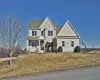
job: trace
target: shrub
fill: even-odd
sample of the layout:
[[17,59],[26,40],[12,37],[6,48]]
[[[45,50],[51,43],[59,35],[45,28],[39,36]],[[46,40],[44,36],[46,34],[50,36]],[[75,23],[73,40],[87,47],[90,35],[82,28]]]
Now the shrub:
[[55,49],[55,53],[59,52],[57,51],[59,50]]
[[74,52],[80,52],[81,50],[82,49],[78,46],[77,45],[74,49]]
[[45,46],[45,50],[46,52],[50,52],[49,47],[49,42],[46,42]]
[[61,46],[58,47],[58,52],[63,52],[63,50]]
[[53,38],[53,40],[51,44],[51,52],[57,52],[57,39],[55,38]]

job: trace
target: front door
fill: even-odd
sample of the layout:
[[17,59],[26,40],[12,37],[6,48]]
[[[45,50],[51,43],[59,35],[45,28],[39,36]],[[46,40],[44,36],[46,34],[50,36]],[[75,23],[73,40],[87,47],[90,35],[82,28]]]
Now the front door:
[[40,41],[40,49],[43,50],[44,50],[44,41]]

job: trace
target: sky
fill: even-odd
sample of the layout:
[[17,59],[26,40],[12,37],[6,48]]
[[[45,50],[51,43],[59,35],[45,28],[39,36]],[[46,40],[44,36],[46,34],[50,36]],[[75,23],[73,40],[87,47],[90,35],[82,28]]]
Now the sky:
[[31,19],[32,20],[42,20],[46,18],[46,16],[49,16],[49,18],[55,21],[57,26],[63,26],[67,20],[69,20],[75,29],[79,34],[81,39],[80,40],[80,44],[83,41],[87,46],[88,47],[100,47],[100,0],[0,0],[0,17],[10,14],[13,14],[18,16],[23,22],[25,26],[25,34],[27,37],[28,29],[28,25]]

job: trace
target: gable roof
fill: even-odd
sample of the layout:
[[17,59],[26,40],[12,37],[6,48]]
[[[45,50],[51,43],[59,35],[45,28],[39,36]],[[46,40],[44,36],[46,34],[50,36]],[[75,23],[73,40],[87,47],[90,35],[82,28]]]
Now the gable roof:
[[80,37],[72,25],[68,19],[67,22],[73,30],[77,36],[78,37]]
[[[64,36],[68,37],[68,36],[72,37],[77,36],[75,37],[79,37],[78,33],[76,31],[68,20],[67,21],[65,24],[60,30],[57,35],[58,36]],[[71,31],[71,32],[70,33],[70,31]]]
[[31,21],[28,27],[30,28],[28,29],[38,29],[43,22],[45,20],[31,20]]
[[[28,27],[30,29],[39,29],[39,28],[43,22],[45,20],[31,20]],[[54,27],[56,27],[55,24],[56,23],[52,20],[51,20],[48,18],[51,23]]]
[[46,18],[50,21],[52,25],[56,28],[55,22],[52,20],[47,16]]
[[[42,25],[39,27],[40,30],[41,28],[47,27],[49,23],[48,22],[50,22],[52,26],[56,29],[56,25],[55,25],[55,22],[52,20],[47,16],[43,22],[43,23],[42,23],[43,25]],[[44,24],[46,25],[44,26]],[[47,22],[48,21],[48,22]],[[45,24],[46,23],[46,24]]]
[[39,37],[35,37],[29,36],[28,35],[27,40],[38,40]]
[[56,34],[57,36],[60,31],[62,27],[63,26],[57,26],[56,28],[57,28],[56,30]]

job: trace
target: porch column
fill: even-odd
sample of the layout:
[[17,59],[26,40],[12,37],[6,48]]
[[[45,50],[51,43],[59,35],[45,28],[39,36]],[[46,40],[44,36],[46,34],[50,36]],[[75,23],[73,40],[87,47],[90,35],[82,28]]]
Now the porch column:
[[39,54],[40,52],[40,40],[38,40],[39,42]]
[[27,40],[27,50],[29,50],[29,40]]
[[45,40],[43,45],[44,47],[44,53],[45,51]]
[[[44,44],[43,44],[45,39],[43,36],[41,36],[38,38],[39,44],[39,53],[44,53],[44,50],[41,50],[41,46],[44,46]],[[42,40],[43,42],[43,43],[41,42]]]

